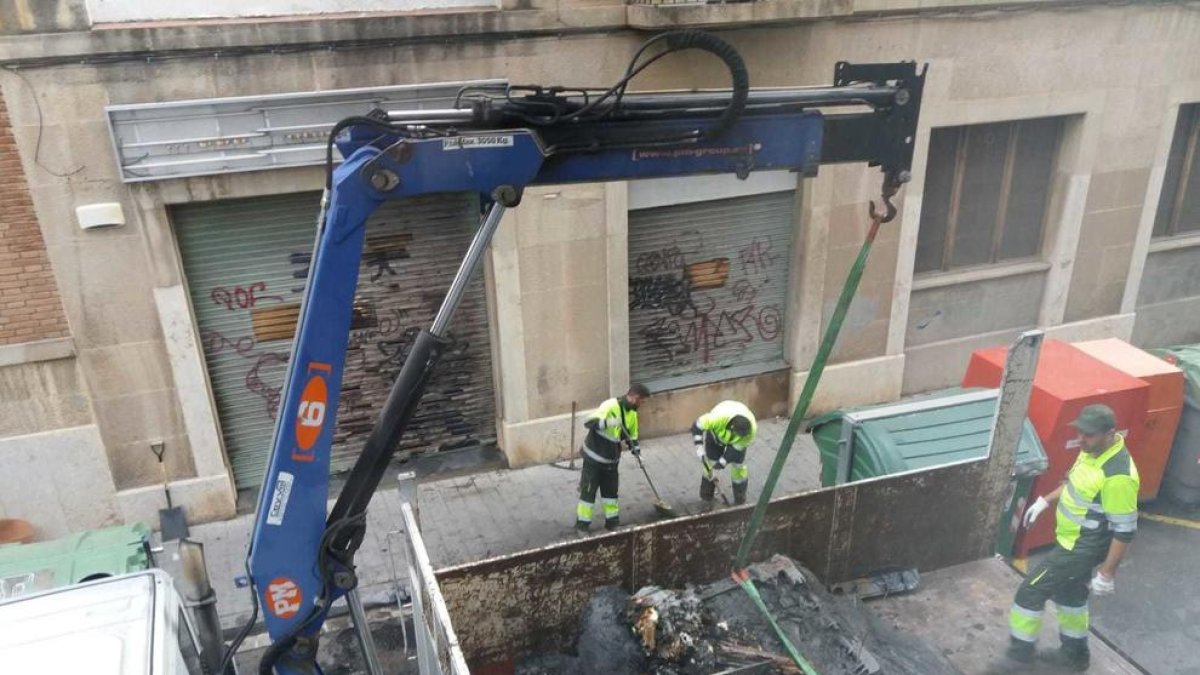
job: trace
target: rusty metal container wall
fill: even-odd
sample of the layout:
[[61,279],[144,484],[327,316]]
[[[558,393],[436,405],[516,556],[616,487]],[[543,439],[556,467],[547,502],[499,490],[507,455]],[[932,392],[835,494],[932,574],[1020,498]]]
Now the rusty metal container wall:
[[[580,613],[595,587],[614,584],[631,591],[648,584],[671,586],[715,580],[730,572],[733,554],[747,524],[750,505],[711,514],[682,518],[440,570],[436,575],[472,672],[509,672],[514,661],[532,651],[561,648],[569,642]],[[995,526],[979,522],[986,509],[972,508],[989,466],[984,459],[920,472],[894,475],[777,499],[771,505],[751,558],[758,561],[780,552],[799,561],[829,583],[847,580],[888,566],[911,566],[926,571],[990,556]],[[933,498],[942,508],[929,509]]]

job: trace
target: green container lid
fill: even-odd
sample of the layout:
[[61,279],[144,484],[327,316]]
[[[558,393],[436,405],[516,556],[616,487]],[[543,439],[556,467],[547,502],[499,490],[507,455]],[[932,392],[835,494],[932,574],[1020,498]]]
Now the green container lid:
[[136,523],[72,534],[52,541],[27,544],[13,544],[0,546],[0,600],[33,592],[52,589],[106,576],[114,576],[147,569],[152,565],[147,545],[152,530],[144,524]]
[[1183,371],[1186,383],[1185,393],[1187,400],[1195,407],[1200,407],[1200,344],[1146,350],[1150,353],[1166,360],[1173,365]]
[[[809,428],[821,452],[823,485],[835,485],[844,417],[849,414],[865,418],[855,425],[850,480],[858,480],[981,458],[986,455],[998,399],[996,390],[955,388],[905,400],[899,403],[837,411],[814,419]],[[1017,453],[1015,473],[1019,475],[1037,475],[1047,468],[1047,458],[1033,427],[1026,419]]]

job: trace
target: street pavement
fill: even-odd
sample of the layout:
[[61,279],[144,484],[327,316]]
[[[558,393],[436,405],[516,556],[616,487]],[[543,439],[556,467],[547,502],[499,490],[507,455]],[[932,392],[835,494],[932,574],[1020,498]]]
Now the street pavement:
[[[433,567],[440,568],[516,552],[573,538],[580,461],[576,460],[573,470],[567,462],[515,470],[503,469],[439,480],[435,477],[422,481],[417,489],[422,531]],[[394,605],[397,588],[407,588],[399,494],[395,488],[377,491],[369,507],[367,536],[356,558],[363,601],[368,606]],[[253,526],[252,513],[227,521],[191,526],[192,538],[204,543],[207,563],[218,598],[218,612],[226,629],[245,622],[252,608],[243,568]],[[688,433],[643,441],[643,460],[663,499],[682,515],[701,511],[699,496],[700,468]],[[654,496],[635,460],[627,456],[620,464],[621,523],[626,526],[653,522],[657,517],[653,508]],[[810,436],[800,433],[776,489],[777,497],[819,487],[819,456]],[[788,422],[784,419],[760,420],[759,433],[747,456],[750,473],[749,499],[756,499]],[[726,470],[721,477],[722,489],[732,499]],[[602,531],[602,524],[596,523],[592,531]]]

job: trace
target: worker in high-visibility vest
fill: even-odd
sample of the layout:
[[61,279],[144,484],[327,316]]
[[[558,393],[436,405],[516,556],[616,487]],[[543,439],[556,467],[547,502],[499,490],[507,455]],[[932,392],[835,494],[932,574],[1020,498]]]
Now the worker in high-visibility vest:
[[576,513],[576,528],[583,532],[589,531],[592,520],[597,489],[602,496],[606,530],[620,526],[618,497],[619,479],[618,467],[622,449],[627,449],[636,456],[641,452],[638,436],[638,406],[651,395],[647,387],[634,383],[623,397],[607,399],[585,419],[584,425],[588,430],[582,450],[583,460],[579,489],[580,495]]
[[1010,645],[1006,655],[1022,664],[1032,661],[1046,601],[1051,598],[1056,606],[1061,643],[1060,650],[1050,658],[1062,666],[1081,671],[1086,670],[1090,660],[1088,641],[1089,614],[1088,607],[1089,591],[1098,595],[1114,593],[1116,571],[1136,532],[1139,483],[1138,471],[1116,427],[1115,415],[1109,407],[1099,404],[1086,406],[1072,425],[1077,430],[1080,453],[1062,485],[1038,499],[1027,510],[1022,521],[1028,530],[1050,503],[1057,500],[1055,549],[1027,577],[1018,589],[1010,613]]
[[700,496],[703,501],[711,503],[715,494],[717,478],[714,471],[728,466],[736,505],[745,503],[748,485],[748,468],[745,463],[747,447],[754,440],[757,430],[755,417],[745,404],[735,401],[723,401],[695,421],[692,432],[696,453],[702,464]]

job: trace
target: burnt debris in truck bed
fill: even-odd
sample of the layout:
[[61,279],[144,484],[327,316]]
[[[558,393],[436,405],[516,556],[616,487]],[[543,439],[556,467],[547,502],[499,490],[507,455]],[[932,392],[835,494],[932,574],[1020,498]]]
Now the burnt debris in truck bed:
[[[731,578],[675,590],[648,586],[631,595],[613,586],[598,589],[583,612],[572,654],[538,654],[518,663],[517,672],[523,675],[549,675],[561,673],[696,675],[719,673],[800,673],[771,628],[746,594]],[[831,595],[812,573],[785,557],[776,555],[766,562],[751,566],[750,572],[767,607],[793,643],[821,675],[949,675],[961,672],[928,643],[884,626],[853,597]]]

